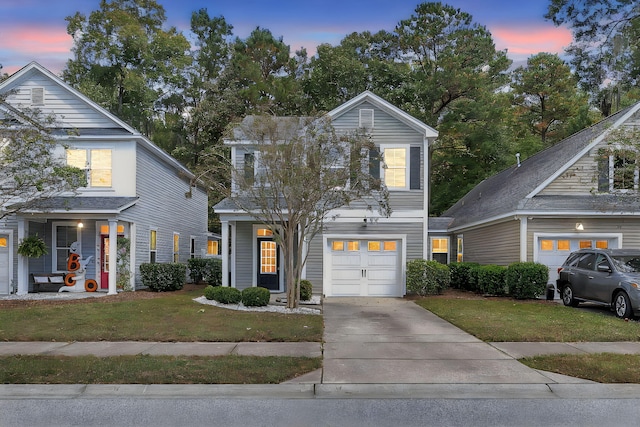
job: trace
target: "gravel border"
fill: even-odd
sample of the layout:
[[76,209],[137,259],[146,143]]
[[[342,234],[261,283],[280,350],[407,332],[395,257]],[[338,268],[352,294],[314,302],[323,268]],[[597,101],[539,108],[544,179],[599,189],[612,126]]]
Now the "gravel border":
[[[210,305],[227,309],[241,311],[269,312],[273,312],[289,314],[307,314],[322,315],[321,309],[305,307],[299,307],[294,309],[290,309],[283,305],[272,305],[272,304],[262,307],[247,307],[242,304],[222,304],[214,300],[209,300],[202,296],[200,297],[194,298],[194,301],[206,305]],[[310,304],[314,304],[313,296]],[[319,296],[317,300],[319,305]]]

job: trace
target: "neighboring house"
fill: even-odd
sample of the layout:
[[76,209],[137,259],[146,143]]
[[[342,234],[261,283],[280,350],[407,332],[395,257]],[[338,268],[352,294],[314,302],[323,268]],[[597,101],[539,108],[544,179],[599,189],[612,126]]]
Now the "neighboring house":
[[[134,289],[142,287],[139,268],[142,263],[186,262],[188,258],[207,253],[207,192],[201,187],[189,187],[193,174],[137,131],[65,83],[51,72],[36,63],[31,63],[0,84],[0,93],[12,91],[5,102],[14,109],[35,108],[56,118],[54,133],[60,141],[60,155],[65,156],[68,163],[87,170],[88,184],[74,195],[69,194],[43,201],[38,207],[0,220],[0,294],[15,292],[22,294],[35,290],[32,277],[65,272],[71,244],[76,241],[83,260],[92,257],[86,268],[86,278],[96,279],[98,289],[116,293],[117,237],[126,237],[130,242],[129,268],[131,276],[129,286]],[[50,254],[34,259],[28,259],[17,254],[17,247],[22,238],[36,233],[45,239]],[[10,119],[6,109],[0,118]]]
[[510,168],[483,181],[443,214],[442,221],[450,221],[448,228],[456,244],[452,248],[451,255],[461,261],[505,265],[521,261],[533,261],[545,264],[549,267],[549,283],[555,283],[558,268],[571,251],[581,248],[640,248],[640,210],[638,140],[631,146],[625,146],[619,135],[620,130],[637,128],[640,124],[640,102],[572,136]]
[[[326,222],[322,233],[315,236],[308,244],[309,256],[302,276],[312,282],[314,293],[329,296],[401,296],[405,294],[405,268],[407,260],[431,258],[428,211],[428,171],[429,147],[438,135],[435,130],[377,96],[367,91],[328,113],[334,128],[339,132],[350,132],[360,128],[367,130],[376,146],[386,159],[393,158],[386,169],[377,164],[371,170],[385,182],[390,194],[390,203],[393,213],[388,219],[368,210],[346,206],[333,212],[335,219]],[[263,286],[274,292],[284,292],[284,273],[280,265],[280,251],[269,230],[245,212],[237,208],[233,201],[237,194],[213,207],[220,217],[222,228],[223,283],[241,289],[254,286]],[[238,139],[225,141],[231,148],[232,162],[237,169],[242,169],[246,158],[253,158],[255,147],[251,141]]]

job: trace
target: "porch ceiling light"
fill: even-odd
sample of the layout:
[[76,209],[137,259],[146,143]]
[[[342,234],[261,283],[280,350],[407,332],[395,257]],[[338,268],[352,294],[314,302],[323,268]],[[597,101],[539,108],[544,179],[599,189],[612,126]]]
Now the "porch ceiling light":
[[83,225],[82,221],[78,221],[77,226],[79,228],[83,228],[84,224]]
[[577,222],[579,223],[576,223],[575,228],[578,231],[583,231],[584,229],[584,227],[582,223],[581,222]]

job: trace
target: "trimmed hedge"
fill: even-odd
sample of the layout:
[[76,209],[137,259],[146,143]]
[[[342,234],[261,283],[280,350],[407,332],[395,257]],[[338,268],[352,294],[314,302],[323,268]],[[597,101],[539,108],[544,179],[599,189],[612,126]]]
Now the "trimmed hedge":
[[442,264],[436,261],[427,261],[422,259],[412,260],[407,262],[407,292],[417,294],[422,296],[439,294],[445,289],[449,287],[450,281],[450,271],[447,265]]
[[312,283],[308,280],[301,280],[300,283],[300,300],[303,301],[308,301],[311,299],[312,293]]
[[260,307],[267,306],[270,300],[270,293],[268,289],[261,287],[249,287],[251,288],[246,288],[241,292],[241,296],[242,302],[245,306],[250,307]]
[[460,263],[453,263],[449,265],[451,277],[451,287],[457,289],[461,289],[474,292],[478,292],[478,268],[481,266],[477,263],[464,262]]
[[494,265],[482,265],[477,267],[478,289],[481,293],[489,295],[503,296],[507,294],[508,290],[505,280],[506,268],[502,266]]
[[207,299],[216,301],[223,304],[239,304],[242,300],[242,293],[238,289],[230,287],[215,286],[209,285],[204,289],[204,294]]
[[156,292],[169,291],[173,291],[182,289],[186,280],[186,265],[178,263],[146,263],[140,265],[141,278],[143,285]]
[[510,265],[507,269],[505,279],[511,296],[518,299],[525,299],[536,298],[545,293],[548,280],[548,267],[543,264],[531,262],[518,262]]
[[194,258],[188,260],[189,275],[193,282],[197,284],[202,281],[206,281],[208,285],[217,286],[221,286],[222,282],[222,261],[218,258]]

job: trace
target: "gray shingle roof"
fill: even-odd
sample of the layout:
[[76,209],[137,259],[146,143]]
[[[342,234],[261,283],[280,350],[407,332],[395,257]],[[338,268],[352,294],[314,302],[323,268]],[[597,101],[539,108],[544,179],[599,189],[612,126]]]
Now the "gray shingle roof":
[[619,200],[610,200],[606,197],[598,196],[599,204],[594,204],[595,196],[572,197],[544,196],[526,197],[546,180],[565,165],[582,150],[633,107],[629,107],[591,126],[524,160],[519,167],[515,165],[486,179],[475,187],[442,215],[455,218],[449,226],[453,228],[479,222],[520,210],[538,210],[542,211],[555,210],[594,210],[596,205],[604,206],[615,202],[620,205]]
[[109,212],[114,213],[118,213],[134,204],[139,199],[136,197],[54,197],[52,198],[39,200],[31,203],[27,212],[44,212],[61,211],[89,213],[104,213]]

